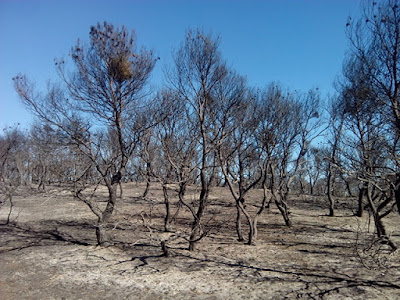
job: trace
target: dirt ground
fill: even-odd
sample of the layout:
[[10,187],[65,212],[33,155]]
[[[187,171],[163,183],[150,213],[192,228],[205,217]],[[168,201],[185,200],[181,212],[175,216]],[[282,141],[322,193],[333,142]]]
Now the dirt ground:
[[[142,184],[129,183],[124,185],[123,198],[119,200],[108,232],[113,244],[106,247],[96,246],[94,226],[96,220],[86,204],[73,199],[66,188],[52,186],[46,194],[22,187],[14,198],[15,207],[11,216],[11,225],[0,225],[0,299],[185,299],[400,299],[400,254],[387,251],[386,246],[373,242],[373,222],[366,211],[364,218],[353,217],[352,207],[356,207],[356,203],[350,199],[338,201],[337,217],[327,217],[326,201],[321,197],[293,196],[289,203],[293,227],[286,227],[277,209],[272,205],[269,211],[265,211],[259,220],[259,231],[256,245],[250,246],[237,241],[235,233],[235,208],[227,189],[215,187],[212,191],[206,226],[210,232],[198,245],[195,252],[186,251],[188,244],[184,238],[190,224],[187,211],[181,210],[171,233],[162,232],[164,206],[161,188],[154,185],[147,199],[140,198],[144,188]],[[395,213],[385,220],[387,228],[395,242],[400,243],[400,215]],[[254,213],[261,199],[261,191],[253,190],[248,205]],[[170,257],[163,257],[160,245],[161,240],[166,240],[170,250]],[[7,204],[0,210],[0,222],[4,223],[8,210]],[[190,191],[193,195],[196,191],[193,186]]]

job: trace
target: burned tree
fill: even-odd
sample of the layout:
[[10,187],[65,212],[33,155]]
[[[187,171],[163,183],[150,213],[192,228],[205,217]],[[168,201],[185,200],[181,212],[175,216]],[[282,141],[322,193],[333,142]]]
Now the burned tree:
[[329,112],[330,113],[329,126],[330,130],[329,134],[331,135],[329,141],[329,152],[325,158],[327,164],[326,177],[326,193],[328,198],[329,204],[329,216],[335,216],[335,201],[334,190],[336,175],[340,170],[339,147],[340,147],[344,129],[344,125],[345,117],[344,115],[345,111],[339,100],[335,100],[337,101],[332,102]]
[[185,102],[186,119],[190,127],[195,128],[195,134],[197,141],[196,150],[198,153],[198,175],[200,188],[200,192],[198,196],[198,204],[195,211],[189,245],[189,250],[194,250],[195,244],[204,236],[203,225],[203,217],[206,211],[208,204],[210,187],[214,178],[216,166],[216,157],[214,149],[214,142],[210,126],[214,115],[214,105],[216,100],[213,96],[213,92],[217,84],[226,76],[228,72],[219,50],[219,40],[199,30],[189,30],[180,48],[174,54],[174,67],[168,75],[168,80],[171,87]]
[[[75,177],[74,196],[86,203],[97,218],[96,232],[98,244],[102,244],[106,241],[105,228],[111,217],[117,200],[117,188],[126,170],[126,166],[136,147],[140,135],[148,125],[148,120],[143,117],[143,113],[147,108],[144,90],[150,74],[155,64],[155,60],[151,52],[144,50],[137,52],[134,32],[129,32],[125,27],[117,28],[107,22],[91,27],[89,45],[84,45],[78,41],[71,51],[71,57],[74,68],[72,72],[68,73],[65,61],[56,61],[56,66],[61,80],[61,84],[51,84],[46,94],[40,94],[35,91],[34,86],[25,76],[18,76],[14,78],[15,88],[23,102],[35,115],[38,119],[46,122],[56,130],[61,142],[74,148],[74,152],[87,158],[87,166],[80,166],[81,173]],[[103,210],[85,190],[88,185],[85,181],[86,173],[95,170],[98,180],[90,184],[104,184],[109,192],[106,206]],[[108,139],[112,139],[112,149],[108,147]]]
[[[152,137],[154,146],[153,150],[157,149],[153,155],[156,161],[152,161],[150,172],[153,178],[161,183],[163,191],[165,209],[164,226],[164,231],[168,231],[172,230],[171,225],[177,218],[182,207],[186,207],[195,219],[196,215],[195,208],[186,198],[187,185],[196,181],[196,171],[198,166],[196,130],[187,121],[186,117],[185,101],[177,93],[170,90],[162,90],[157,98],[157,107],[162,116],[160,116],[160,122],[155,126]],[[176,211],[173,212],[171,206],[172,202],[171,191],[175,192],[178,197]]]
[[13,197],[21,183],[21,174],[18,167],[18,161],[20,154],[24,149],[23,149],[26,144],[26,136],[16,127],[3,130],[5,134],[0,136],[0,188],[2,199],[0,199],[0,207],[3,207],[8,201],[9,205],[9,209],[5,223],[5,225],[9,224],[14,204]]
[[266,198],[264,197],[261,206],[255,216],[252,216],[246,204],[246,197],[249,191],[262,181],[265,171],[265,165],[260,159],[261,152],[255,136],[258,126],[259,118],[257,117],[258,109],[256,105],[255,96],[256,92],[250,91],[246,86],[246,82],[242,77],[233,73],[228,76],[219,85],[216,96],[218,100],[214,129],[215,135],[217,138],[216,149],[221,170],[227,185],[234,199],[236,207],[236,230],[239,241],[243,241],[242,224],[241,218],[243,214],[247,221],[249,228],[248,239],[247,244],[253,244],[257,235],[257,218],[262,212],[265,206]]
[[314,91],[304,94],[284,92],[281,87],[272,83],[260,96],[258,100],[261,113],[260,125],[257,134],[257,140],[262,148],[262,156],[267,169],[266,178],[263,184],[264,191],[271,193],[273,202],[276,204],[287,226],[292,225],[289,215],[289,208],[287,204],[287,200],[294,180],[299,171],[304,167],[305,163],[304,158],[313,139],[320,134],[319,104],[319,95]]
[[[347,168],[343,167],[344,171],[356,177],[360,183],[359,202],[357,215],[362,217],[362,212],[366,206],[371,212],[373,216],[377,235],[381,240],[387,242],[394,251],[397,247],[387,234],[383,221],[383,218],[392,212],[395,206],[394,195],[394,186],[389,175],[392,174],[392,167],[395,166],[393,158],[390,153],[391,143],[390,137],[387,133],[387,125],[379,110],[379,103],[373,101],[379,97],[372,88],[367,77],[362,76],[364,67],[358,60],[353,58],[349,63],[346,70],[347,85],[343,86],[342,95],[342,102],[345,112],[345,126],[350,133],[344,138],[344,142],[346,149],[344,153],[347,163]],[[365,199],[366,203],[362,203]]]
[[[374,98],[364,99],[363,102],[367,101],[372,102],[376,110],[379,106],[380,115],[386,127],[386,135],[391,137],[391,142],[388,146],[390,150],[392,159],[393,166],[388,175],[392,178],[390,185],[393,190],[392,192],[396,200],[397,209],[400,213],[400,169],[398,140],[400,135],[400,23],[400,1],[396,0],[390,0],[386,1],[370,1],[366,2],[363,8],[361,17],[355,20],[349,18],[347,25],[347,34],[351,44],[350,49],[350,58],[346,63],[347,73],[352,69],[355,75],[362,65],[362,78],[364,82],[374,93]],[[348,78],[348,82],[355,81],[361,82],[352,76],[353,79]]]

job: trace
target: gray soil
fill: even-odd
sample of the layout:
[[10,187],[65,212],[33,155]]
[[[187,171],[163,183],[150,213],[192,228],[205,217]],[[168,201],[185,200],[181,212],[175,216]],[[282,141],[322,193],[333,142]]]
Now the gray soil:
[[[107,246],[96,246],[94,226],[95,217],[84,203],[74,200],[66,188],[52,186],[47,193],[36,193],[33,189],[21,188],[14,198],[14,207],[11,217],[11,225],[0,225],[0,299],[186,299],[400,299],[400,251],[391,253],[387,247],[374,239],[373,221],[366,211],[364,218],[353,217],[352,207],[357,207],[353,199],[341,199],[338,204],[337,217],[326,217],[326,200],[322,197],[293,196],[289,203],[293,227],[287,228],[274,205],[259,218],[259,230],[256,245],[250,246],[237,241],[235,233],[235,208],[227,189],[215,188],[212,192],[206,225],[209,233],[198,245],[195,252],[187,252],[187,236],[190,226],[189,213],[182,208],[171,233],[162,232],[164,206],[161,189],[154,185],[147,199],[140,198],[145,186],[130,183],[124,185],[123,198],[119,200],[111,223],[107,231],[112,242]],[[384,220],[385,224],[394,241],[400,245],[400,215],[396,212]],[[261,191],[254,190],[248,199],[248,206],[254,214],[261,199]],[[170,252],[170,257],[162,257],[160,241],[166,241]],[[4,224],[9,208],[7,204],[0,210],[0,222]],[[99,201],[105,198],[105,191],[100,190]],[[193,186],[190,193],[197,192]],[[247,228],[243,220],[245,233]],[[177,207],[174,201],[173,210]]]

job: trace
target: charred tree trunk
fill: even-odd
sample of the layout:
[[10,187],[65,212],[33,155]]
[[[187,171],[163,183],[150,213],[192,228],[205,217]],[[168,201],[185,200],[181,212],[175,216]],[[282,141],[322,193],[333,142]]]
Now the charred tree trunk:
[[146,198],[150,189],[150,178],[146,178],[146,184],[145,191],[143,193],[142,197],[145,198]]
[[7,217],[7,219],[5,225],[8,225],[10,223],[10,219],[13,209],[14,204],[13,202],[12,195],[9,195],[8,198],[9,198],[10,206],[9,211]]
[[395,192],[394,192],[397,208],[399,215],[400,213],[400,175],[399,173],[397,174],[396,175]]
[[363,199],[366,194],[366,190],[367,190],[365,186],[364,186],[359,189],[358,200],[358,206],[356,214],[357,217],[362,217],[363,215],[363,210],[364,212],[363,205]]
[[310,195],[314,195],[314,190],[315,182],[313,182],[310,178],[309,186],[310,184]]
[[383,222],[378,210],[376,207],[374,202],[370,185],[368,184],[366,188],[366,194],[369,206],[370,207],[373,214],[375,226],[377,233],[378,237],[382,239],[391,247],[393,251],[397,250],[398,248],[397,246],[387,234],[386,229]]
[[165,211],[164,222],[164,230],[165,232],[169,232],[170,230],[169,226],[170,224],[170,205],[168,191],[166,184],[163,184],[162,186],[164,198]]
[[285,196],[285,200],[286,199],[289,192],[289,183],[286,183],[287,189],[285,193],[282,189],[281,185],[278,190],[279,192],[279,196],[277,195],[277,191],[275,187],[275,177],[274,173],[273,168],[274,167],[270,166],[271,171],[270,176],[271,176],[270,183],[272,197],[283,218],[286,225],[286,226],[291,227],[292,225],[289,215],[288,207],[284,199]]
[[255,234],[254,225],[253,221],[244,204],[244,201],[237,201],[237,203],[241,211],[245,215],[247,222],[249,226],[248,240],[247,244],[250,245],[254,245],[255,239],[254,241]]
[[6,222],[1,225],[8,225],[10,222],[11,215],[13,210],[14,203],[13,202],[13,197],[12,193],[15,191],[6,190],[5,193],[5,199],[3,203],[0,204],[3,205],[4,205],[7,200],[8,199],[10,203],[10,207],[8,212]]
[[47,170],[47,166],[44,165],[44,162],[42,162],[42,169],[40,173],[39,180],[38,191],[41,191],[46,192],[46,188]]
[[258,230],[257,225],[259,216],[261,215],[265,208],[267,201],[267,190],[265,186],[266,177],[264,178],[263,187],[263,200],[260,208],[257,212],[253,220],[254,235],[253,240],[255,241],[257,238],[258,234]]
[[199,206],[196,215],[195,219],[193,222],[191,234],[189,240],[189,251],[194,251],[196,243],[202,238],[201,233],[201,222],[206,206],[207,199],[208,195],[208,189],[206,190],[202,190],[200,194]]
[[175,222],[179,214],[181,208],[182,208],[184,201],[185,194],[186,192],[186,188],[187,182],[182,182],[179,184],[178,197],[179,201],[178,202],[178,206],[176,211],[171,219],[171,223],[173,221]]
[[119,182],[119,186],[120,192],[119,198],[122,199],[123,197],[123,191],[122,182]]
[[352,193],[350,185],[349,180],[345,180],[344,178],[343,182],[344,181],[346,185],[346,189],[349,197],[353,197],[353,193]]
[[335,200],[333,194],[333,179],[332,172],[330,169],[328,173],[327,184],[327,193],[329,204],[329,216],[333,217],[334,215],[335,217]]
[[240,207],[238,203],[238,201],[236,201],[236,208],[237,212],[236,219],[236,230],[238,238],[239,243],[240,242],[244,241],[243,235],[242,232],[241,215],[241,211]]
[[109,191],[108,199],[106,207],[102,214],[102,219],[104,222],[108,222],[112,215],[114,210],[117,198],[117,189],[118,185],[117,184],[113,184],[108,187]]
[[106,230],[104,226],[103,221],[99,219],[97,224],[96,227],[96,234],[97,244],[100,245],[105,245],[108,239],[106,236]]
[[197,242],[202,239],[203,235],[201,232],[201,224],[202,218],[207,206],[209,191],[209,187],[212,181],[212,175],[210,179],[206,173],[207,166],[208,146],[208,140],[205,127],[204,111],[204,107],[202,105],[199,114],[200,129],[201,135],[201,160],[200,177],[201,189],[199,199],[198,209],[193,222],[191,234],[189,240],[189,251],[194,251]]
[[167,244],[166,246],[166,241],[161,241],[161,248],[163,252],[163,255],[161,256],[168,257],[169,257],[169,252]]
[[289,216],[289,213],[287,204],[283,200],[276,198],[274,199],[275,203],[281,214],[284,220],[285,224],[289,227],[293,226]]
[[105,229],[107,223],[110,219],[114,211],[117,198],[117,191],[120,181],[122,177],[121,172],[117,172],[112,178],[111,182],[106,182],[108,190],[108,199],[106,207],[100,216],[92,209],[98,217],[98,222],[96,228],[96,233],[97,241],[98,245],[103,245],[108,242],[106,232],[106,227]]

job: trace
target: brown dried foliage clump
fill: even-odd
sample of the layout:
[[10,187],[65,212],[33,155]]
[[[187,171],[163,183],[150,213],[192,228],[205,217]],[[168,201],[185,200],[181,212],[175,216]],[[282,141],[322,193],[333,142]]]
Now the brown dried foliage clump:
[[131,63],[127,57],[121,56],[119,57],[114,57],[110,58],[108,69],[109,74],[112,78],[118,82],[122,82],[131,79],[133,75],[131,67]]

